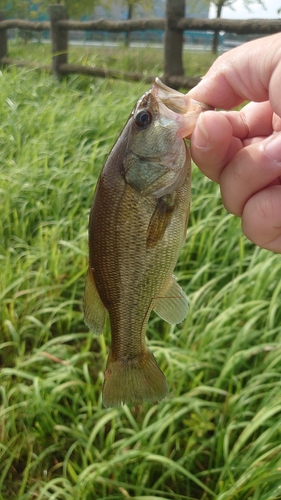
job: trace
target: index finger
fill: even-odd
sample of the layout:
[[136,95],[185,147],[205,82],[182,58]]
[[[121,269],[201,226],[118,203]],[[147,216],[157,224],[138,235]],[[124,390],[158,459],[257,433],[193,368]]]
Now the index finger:
[[280,83],[281,79],[281,33],[276,34],[246,43],[225,53],[218,58],[198,85],[189,92],[190,96],[199,101],[204,102],[216,108],[231,109],[237,106],[246,100],[250,100],[258,102],[270,100],[272,109],[281,117]]
[[235,155],[243,146],[242,141],[238,138],[233,136],[232,126],[224,114],[213,111],[207,111],[200,114],[191,138],[190,145],[192,159],[204,174],[211,179],[219,183],[222,171]]

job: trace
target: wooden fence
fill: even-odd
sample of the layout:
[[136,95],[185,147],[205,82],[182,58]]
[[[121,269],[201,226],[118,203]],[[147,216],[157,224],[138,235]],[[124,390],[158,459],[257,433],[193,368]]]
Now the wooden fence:
[[40,22],[31,22],[17,19],[5,20],[4,14],[0,12],[0,61],[1,65],[12,64],[23,66],[29,64],[23,61],[14,61],[8,57],[8,45],[7,30],[15,28],[20,29],[36,31],[50,30],[52,51],[52,65],[43,67],[52,71],[58,77],[74,73],[104,77],[123,78],[134,81],[141,80],[151,84],[156,75],[145,75],[137,73],[130,73],[107,69],[68,63],[68,30],[91,31],[126,32],[145,30],[161,30],[165,31],[164,52],[164,74],[163,78],[166,83],[174,87],[180,86],[190,88],[198,83],[198,78],[192,78],[184,77],[184,71],[182,62],[183,34],[185,30],[197,30],[222,31],[240,34],[254,33],[259,35],[276,33],[281,31],[281,19],[268,20],[262,19],[236,20],[184,18],[181,9],[176,10],[174,0],[167,0],[167,18],[152,18],[122,21],[110,21],[102,19],[94,21],[82,22],[68,20],[66,7],[60,4],[51,5],[49,9],[50,21]]

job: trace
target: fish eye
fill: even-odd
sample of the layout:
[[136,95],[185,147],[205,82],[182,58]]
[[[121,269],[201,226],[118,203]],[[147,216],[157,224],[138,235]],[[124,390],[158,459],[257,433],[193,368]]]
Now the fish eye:
[[144,110],[140,110],[135,117],[135,122],[138,127],[142,128],[146,128],[152,121],[152,117],[151,113],[147,110],[143,109]]

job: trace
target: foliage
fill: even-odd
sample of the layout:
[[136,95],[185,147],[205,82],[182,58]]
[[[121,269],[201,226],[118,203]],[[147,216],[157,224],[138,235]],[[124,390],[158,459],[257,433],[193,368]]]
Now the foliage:
[[[97,0],[64,0],[60,2],[64,4],[65,4],[68,12],[69,18],[79,18],[82,16],[87,15],[91,15],[93,12],[94,6],[98,4],[100,2]],[[53,3],[53,2],[49,0],[49,3]]]
[[101,390],[109,336],[108,326],[103,337],[91,336],[83,322],[83,292],[87,263],[87,233],[88,215],[96,180],[106,156],[127,118],[136,99],[147,89],[146,85],[77,77],[58,82],[49,75],[26,69],[9,68],[0,74],[1,146],[0,265],[1,279],[0,302],[0,490],[3,498],[50,500],[138,499],[191,500],[272,500],[280,498],[281,470],[280,420],[281,416],[280,282],[281,264],[280,256],[257,248],[243,237],[239,219],[227,214],[222,205],[218,187],[193,167],[192,204],[188,233],[176,271],[179,281],[190,298],[190,314],[180,326],[172,327],[152,314],[147,333],[149,344],[167,377],[171,395],[160,404],[104,410],[101,405]]
[[[119,4],[124,6],[127,8],[127,12],[126,19],[130,20],[131,19],[136,16],[135,15],[137,10],[138,5],[139,7],[140,5],[144,13],[151,11],[153,6],[153,0],[120,0],[115,2],[115,5]],[[125,46],[128,47],[130,42],[131,37],[131,33],[126,31],[125,36]],[[109,10],[112,8],[112,2],[109,0],[103,0],[102,4]]]
[[[115,5],[121,5],[126,7],[129,15],[130,12],[132,14],[127,16],[129,18],[133,17],[133,14],[136,10],[138,6],[141,6],[144,12],[150,12],[153,8],[153,0],[116,0]],[[111,0],[102,0],[102,4],[108,8],[112,8],[112,4]]]
[[[47,15],[49,5],[55,3],[54,0],[8,0],[0,0],[0,11],[2,10],[6,12],[7,17],[26,19],[30,18],[36,20],[42,15]],[[83,16],[92,14],[95,6],[102,4],[108,8],[112,8],[112,3],[107,0],[103,0],[100,2],[97,0],[61,0],[56,3],[65,4],[70,18],[79,18]],[[129,11],[139,5],[143,7],[145,11],[150,10],[153,4],[151,0],[121,0],[122,4],[127,5]]]
[[11,0],[8,2],[5,0],[0,0],[0,10],[5,12],[7,17],[12,17],[16,18],[25,19],[29,17],[30,7],[30,0]]
[[[209,3],[214,5],[216,10],[216,18],[221,18],[222,12],[223,7],[229,7],[234,10],[233,5],[238,1],[236,0],[208,0]],[[263,0],[243,0],[243,4],[250,13],[251,11],[251,7],[254,5],[260,5],[265,9],[267,8],[266,7]],[[214,32],[213,47],[213,53],[217,55],[218,48],[219,36],[218,32]]]
[[140,6],[143,8],[144,12],[149,12],[152,10],[153,6],[153,0],[121,0],[121,4],[127,6],[128,12],[128,13],[131,12],[131,15],[128,15],[128,18],[133,17],[133,13],[135,12],[137,7]]
[[[228,7],[234,10],[234,4],[238,1],[236,0],[211,0],[210,3],[214,5],[216,9],[217,15],[217,17],[221,17],[222,8],[224,7]],[[250,12],[251,12],[251,7],[255,5],[259,5],[266,9],[266,7],[263,0],[243,0],[243,4],[246,9]]]
[[[38,19],[42,15],[48,16],[48,8],[50,4],[55,4],[54,0],[11,0],[8,2],[5,0],[0,0],[0,8],[6,12],[7,17],[11,17],[25,19]],[[56,3],[61,3],[66,5],[69,17],[74,18],[93,13],[94,5],[98,3],[98,0],[62,0]]]

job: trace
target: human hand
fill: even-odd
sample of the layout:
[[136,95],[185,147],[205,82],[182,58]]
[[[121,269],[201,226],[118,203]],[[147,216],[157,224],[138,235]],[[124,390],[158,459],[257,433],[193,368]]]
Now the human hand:
[[218,108],[230,109],[247,100],[252,101],[239,111],[207,111],[201,114],[191,137],[191,154],[194,161],[204,174],[220,184],[223,202],[228,211],[242,218],[242,228],[247,237],[261,247],[281,253],[281,100],[280,96],[281,80],[281,33],[244,44],[220,56],[199,84],[188,93],[192,98]]

